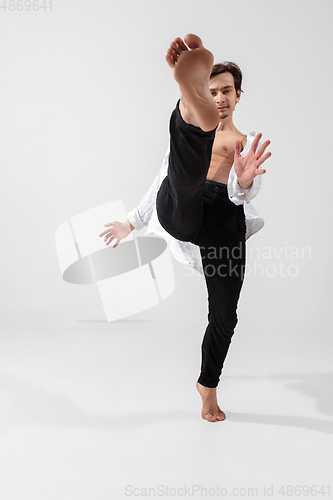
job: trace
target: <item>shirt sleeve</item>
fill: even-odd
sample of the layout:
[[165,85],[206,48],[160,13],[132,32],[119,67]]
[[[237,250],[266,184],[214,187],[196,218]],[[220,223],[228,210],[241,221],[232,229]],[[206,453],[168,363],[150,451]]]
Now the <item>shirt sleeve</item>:
[[164,157],[161,169],[150,187],[137,207],[130,211],[126,216],[135,229],[139,230],[148,225],[153,213],[156,202],[156,199],[159,188],[163,180],[167,174],[168,163],[169,153],[169,149]]
[[228,192],[229,198],[234,204],[239,205],[252,200],[259,192],[261,186],[262,180],[261,175],[257,175],[254,179],[251,188],[247,189],[244,189],[239,185],[237,176],[234,169],[233,165],[229,173],[228,186]]

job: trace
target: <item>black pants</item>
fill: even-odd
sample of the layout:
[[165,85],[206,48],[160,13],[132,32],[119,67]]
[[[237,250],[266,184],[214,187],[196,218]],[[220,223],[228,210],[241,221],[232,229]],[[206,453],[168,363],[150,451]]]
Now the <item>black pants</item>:
[[210,163],[215,131],[205,132],[199,128],[184,122],[179,111],[178,103],[170,118],[170,150],[168,174],[162,183],[157,196],[156,204],[159,221],[166,231],[178,240],[191,242],[199,246],[208,293],[209,309],[207,326],[202,345],[202,358],[201,373],[197,382],[207,387],[217,387],[237,320],[237,305],[243,281],[245,265],[245,236],[246,228],[243,206],[233,204],[229,199],[226,185],[206,179]]

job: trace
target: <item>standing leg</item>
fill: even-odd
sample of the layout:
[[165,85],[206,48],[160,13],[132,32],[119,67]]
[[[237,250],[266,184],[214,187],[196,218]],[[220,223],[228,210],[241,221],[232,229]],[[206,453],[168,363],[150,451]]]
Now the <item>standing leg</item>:
[[224,363],[237,321],[237,305],[243,281],[245,266],[245,234],[246,228],[243,207],[234,205],[228,198],[227,186],[219,183],[206,183],[205,191],[215,190],[215,197],[208,215],[204,222],[198,238],[207,287],[209,306],[208,323],[202,345],[202,362],[201,371],[197,384],[197,388],[203,400],[202,416],[210,421],[222,420],[226,417],[217,405],[216,390]]
[[217,387],[225,360],[237,322],[237,316],[236,311],[242,284],[241,276],[233,278],[222,275],[220,277],[218,267],[216,276],[206,276],[209,306],[208,323],[202,344],[202,360],[201,373],[198,382],[206,387],[212,388]]

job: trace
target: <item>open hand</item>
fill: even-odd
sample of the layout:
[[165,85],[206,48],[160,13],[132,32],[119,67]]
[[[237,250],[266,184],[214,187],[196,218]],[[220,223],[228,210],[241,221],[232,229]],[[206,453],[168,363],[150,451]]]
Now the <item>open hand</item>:
[[257,148],[262,135],[260,132],[255,138],[248,153],[245,157],[241,156],[241,145],[240,141],[236,141],[235,146],[234,166],[239,185],[244,189],[249,189],[252,185],[253,179],[258,175],[264,174],[267,170],[258,168],[271,156],[271,152],[264,154],[264,153],[270,142],[269,140],[265,141],[257,152]]
[[134,228],[133,227],[128,220],[123,223],[118,221],[114,221],[104,225],[106,227],[108,227],[108,229],[101,233],[99,237],[105,236],[104,240],[107,246],[114,240],[117,240],[113,248],[115,248],[119,245],[120,241],[128,236]]

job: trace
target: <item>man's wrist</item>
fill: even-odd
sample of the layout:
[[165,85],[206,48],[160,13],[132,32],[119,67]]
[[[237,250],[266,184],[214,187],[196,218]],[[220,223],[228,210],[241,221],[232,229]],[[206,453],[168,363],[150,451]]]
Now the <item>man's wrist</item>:
[[241,188],[245,190],[249,190],[252,186],[253,185],[253,181],[251,181],[251,183],[247,185],[248,184],[242,184],[238,179],[238,184]]
[[128,219],[125,221],[125,223],[132,232],[135,228]]

